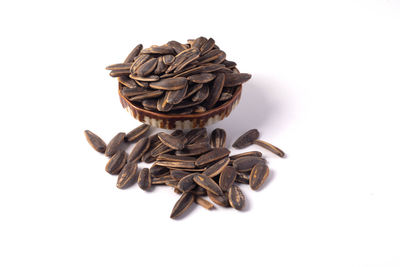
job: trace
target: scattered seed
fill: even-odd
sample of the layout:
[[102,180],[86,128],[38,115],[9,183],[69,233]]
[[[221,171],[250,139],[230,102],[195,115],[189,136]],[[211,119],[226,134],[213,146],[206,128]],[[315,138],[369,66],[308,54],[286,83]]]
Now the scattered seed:
[[121,132],[120,132],[112,138],[110,142],[108,144],[105,151],[105,155],[109,157],[113,156],[120,148],[120,147],[123,142],[125,137],[125,133]]
[[149,190],[151,186],[152,183],[150,173],[148,168],[144,168],[140,171],[138,179],[138,184],[141,189],[145,190]]
[[256,129],[251,129],[242,135],[234,142],[232,146],[235,148],[240,149],[247,147],[254,143],[254,141],[258,139],[260,134],[259,135],[259,131]]
[[244,207],[245,203],[245,198],[242,192],[238,186],[237,185],[233,185],[229,188],[228,193],[228,197],[230,206],[238,210],[240,210]]
[[230,158],[232,161],[237,159],[243,157],[249,156],[262,157],[262,153],[258,151],[248,151],[250,152],[246,152],[230,156]]
[[275,146],[265,141],[259,140],[255,140],[254,143],[266,149],[279,156],[280,157],[284,157],[285,155],[285,154],[282,150]]
[[194,196],[190,193],[183,193],[179,199],[174,206],[172,211],[170,217],[171,218],[175,219],[186,211],[194,201]]
[[247,157],[242,157],[237,159],[233,161],[233,167],[239,172],[244,172],[251,171],[251,170],[257,163],[261,162],[265,163],[265,159],[264,159],[260,157],[250,156],[245,156]]
[[150,127],[150,125],[144,124],[141,125],[131,131],[127,134],[126,135],[124,140],[126,141],[124,142],[133,142],[141,138],[149,131]]
[[210,140],[210,144],[212,148],[217,148],[224,147],[226,142],[226,131],[220,128],[217,128],[212,131]]
[[184,147],[187,141],[187,139],[183,136],[174,136],[164,133],[159,133],[158,137],[163,144],[173,149],[178,150],[182,150]]
[[196,174],[193,179],[194,182],[208,191],[218,195],[222,195],[223,193],[221,189],[215,181],[203,174]]
[[105,169],[108,173],[113,174],[119,174],[122,169],[126,163],[127,159],[127,155],[125,151],[121,150],[119,150],[111,157],[106,165]]
[[234,184],[237,174],[236,176],[236,171],[233,167],[229,166],[228,166],[224,168],[220,176],[219,180],[219,184],[220,188],[224,191],[226,191]]
[[101,153],[104,153],[106,150],[106,143],[98,136],[92,132],[88,130],[85,130],[84,133],[87,140],[90,145],[97,151]]
[[205,154],[204,154],[197,159],[195,163],[197,167],[198,166],[203,166],[209,163],[214,162],[228,156],[230,154],[230,150],[229,150],[226,148],[215,148]]
[[127,186],[130,182],[134,182],[137,170],[137,164],[134,162],[127,162],[119,174],[116,187],[121,189]]
[[195,201],[197,204],[205,208],[206,209],[210,210],[215,208],[215,206],[210,202],[201,197],[197,196],[196,195]]
[[146,152],[148,149],[150,145],[149,138],[145,137],[145,138],[140,139],[136,144],[129,155],[128,160],[128,162],[139,162],[139,161]]

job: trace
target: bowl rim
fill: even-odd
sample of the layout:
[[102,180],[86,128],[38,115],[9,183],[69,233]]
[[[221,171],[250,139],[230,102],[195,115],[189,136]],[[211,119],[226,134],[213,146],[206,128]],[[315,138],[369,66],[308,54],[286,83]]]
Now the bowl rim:
[[122,89],[124,85],[118,81],[119,86],[118,87],[118,93],[120,97],[124,99],[124,100],[130,107],[134,109],[150,115],[153,117],[157,117],[161,118],[174,120],[191,119],[200,119],[219,112],[229,106],[232,105],[237,98],[241,93],[242,89],[242,84],[238,86],[238,87],[230,100],[227,101],[221,105],[217,107],[202,113],[186,114],[166,114],[148,110],[144,109],[133,104],[122,94]]

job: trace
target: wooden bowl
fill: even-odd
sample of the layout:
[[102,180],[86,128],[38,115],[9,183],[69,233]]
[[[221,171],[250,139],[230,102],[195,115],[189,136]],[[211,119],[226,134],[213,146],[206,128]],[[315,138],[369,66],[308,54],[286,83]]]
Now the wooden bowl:
[[118,92],[122,106],[136,119],[144,123],[155,127],[167,129],[188,129],[199,128],[207,126],[222,120],[227,117],[240,101],[242,86],[238,86],[232,98],[221,105],[215,108],[202,113],[198,113],[185,115],[160,113],[144,109],[131,103],[126,97],[122,95],[123,84],[119,83],[119,88]]

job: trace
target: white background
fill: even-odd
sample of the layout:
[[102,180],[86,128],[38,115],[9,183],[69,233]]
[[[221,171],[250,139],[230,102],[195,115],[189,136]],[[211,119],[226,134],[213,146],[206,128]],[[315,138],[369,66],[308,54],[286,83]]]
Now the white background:
[[[1,168],[0,193],[0,266],[302,266],[400,266],[400,173],[399,168],[400,2],[395,0],[332,1],[152,1],[2,1],[0,5],[1,42],[0,59]],[[126,190],[118,190],[115,186],[116,178],[107,174],[104,169],[107,159],[90,148],[83,135],[84,129],[90,129],[108,141],[119,131],[128,131],[139,125],[120,105],[115,81],[104,69],[105,65],[121,62],[136,44],[162,44],[172,39],[183,42],[201,35],[214,38],[230,60],[236,61],[241,71],[251,73],[253,77],[244,87],[241,103],[227,119],[209,128],[222,127],[228,131],[228,144],[249,128],[259,128],[262,138],[282,148],[289,155],[283,160],[265,152],[271,171],[269,182],[258,193],[241,186],[248,200],[245,212],[220,208],[211,212],[197,206],[180,220],[170,220],[169,214],[178,196],[167,187],[158,187],[151,192],[144,192],[136,185]]]

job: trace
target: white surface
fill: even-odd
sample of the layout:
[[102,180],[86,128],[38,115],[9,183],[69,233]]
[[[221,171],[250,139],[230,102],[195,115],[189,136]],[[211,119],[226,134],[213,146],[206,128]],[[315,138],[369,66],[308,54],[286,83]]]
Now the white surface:
[[[361,1],[350,1],[146,1],[4,1],[0,4],[1,40],[1,92],[0,103],[1,121],[0,240],[0,266],[188,266],[262,266],[400,266],[400,226],[399,116],[400,24],[399,1]],[[258,193],[242,186],[248,202],[246,212],[219,208],[211,212],[197,207],[181,220],[170,220],[169,214],[178,196],[169,189],[158,187],[148,194],[135,186],[126,190],[118,190],[115,186],[116,179],[103,171],[107,159],[91,149],[83,136],[83,130],[90,129],[107,140],[119,131],[128,131],[138,125],[120,105],[116,92],[116,81],[108,76],[105,66],[122,60],[139,41],[148,46],[175,39],[181,41],[201,35],[214,38],[230,59],[236,61],[241,71],[254,74],[252,80],[244,86],[241,103],[229,118],[209,128],[222,127],[228,130],[228,143],[250,128],[259,128],[263,138],[282,148],[289,156],[284,160],[266,153],[272,173],[269,183]]]

